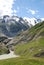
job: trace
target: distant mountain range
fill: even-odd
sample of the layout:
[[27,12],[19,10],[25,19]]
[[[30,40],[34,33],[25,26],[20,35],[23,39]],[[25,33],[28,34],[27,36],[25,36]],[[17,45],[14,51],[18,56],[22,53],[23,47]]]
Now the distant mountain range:
[[16,16],[11,16],[5,15],[1,18],[0,19],[0,35],[4,35],[9,37],[13,37],[14,36],[18,34],[16,33],[20,33],[19,32],[27,30],[29,28],[30,28],[40,22],[41,22],[41,19],[31,18],[32,19],[28,18],[25,17],[23,18]]

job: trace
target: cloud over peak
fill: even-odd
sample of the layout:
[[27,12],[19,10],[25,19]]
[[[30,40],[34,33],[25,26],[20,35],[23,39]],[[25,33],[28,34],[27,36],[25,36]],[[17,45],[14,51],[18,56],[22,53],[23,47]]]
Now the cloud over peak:
[[[12,6],[13,6],[14,0],[0,0],[0,14],[2,17],[3,15],[11,15],[12,14],[13,10],[12,10]],[[15,1],[16,1],[16,0]]]

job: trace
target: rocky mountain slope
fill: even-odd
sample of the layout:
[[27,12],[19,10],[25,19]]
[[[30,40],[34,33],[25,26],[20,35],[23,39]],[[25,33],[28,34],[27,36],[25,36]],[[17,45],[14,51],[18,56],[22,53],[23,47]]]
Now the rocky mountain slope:
[[[44,21],[42,22],[37,24],[31,28],[27,29],[29,30],[23,31],[19,33],[14,37],[13,38],[9,38],[5,36],[1,36],[0,39],[0,43],[2,43],[8,48],[12,48],[13,46],[17,46],[18,45],[19,46],[19,44],[23,45],[21,44],[24,44],[24,46],[28,44],[26,43],[28,43],[32,42],[33,44],[32,45],[36,43],[36,46],[39,42],[40,44],[39,39],[41,40],[44,39]],[[42,43],[43,43],[43,42],[42,41]],[[29,45],[30,45],[31,44],[29,44]],[[21,46],[21,47],[22,47],[22,46]],[[18,47],[18,48],[19,48],[19,47]]]
[[[3,19],[0,20],[0,43],[3,47],[1,48],[4,48],[0,50],[0,51],[4,49],[6,49],[8,52],[9,50],[8,49],[10,48],[14,49],[12,48],[18,44],[23,44],[26,45],[23,43],[27,43],[30,42],[34,40],[36,40],[40,37],[43,37],[44,39],[44,21],[39,23],[37,23],[34,27],[32,24],[28,25],[28,23],[23,19],[15,16],[11,17],[7,16],[4,16]],[[4,53],[4,52],[5,51],[1,52]],[[4,47],[3,45],[4,43]],[[34,20],[34,22],[35,22],[35,21]]]
[[29,28],[30,28],[40,22],[41,22],[41,19],[37,19],[33,18],[32,19],[28,18],[23,18],[16,16],[12,16],[4,15],[3,18],[0,18],[0,35],[4,35],[9,37],[13,37],[14,36],[18,34],[16,33],[20,33],[19,32],[27,30]]
[[[21,32],[16,35],[16,37],[12,37],[14,38],[8,43],[10,44],[7,44],[7,45],[11,44],[9,45],[15,45],[19,43],[26,43],[30,41],[35,40],[41,36],[43,37],[44,35],[44,21],[42,22],[37,24],[33,27],[28,29],[29,30],[23,31]],[[12,44],[12,42],[13,42],[13,43]]]
[[6,15],[2,17],[4,18],[2,19],[0,19],[0,33],[1,33],[9,37],[13,37],[13,36],[17,35],[17,33],[23,30],[27,30],[30,26],[27,24],[28,23],[24,21],[23,18],[15,16],[10,17],[7,15]]

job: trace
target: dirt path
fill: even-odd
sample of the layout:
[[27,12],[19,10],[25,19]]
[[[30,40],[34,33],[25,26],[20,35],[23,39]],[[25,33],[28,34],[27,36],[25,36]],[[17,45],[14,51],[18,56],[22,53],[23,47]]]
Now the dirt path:
[[11,49],[9,54],[6,54],[0,55],[0,60],[11,58],[19,57],[19,56],[14,54],[14,51],[11,51]]

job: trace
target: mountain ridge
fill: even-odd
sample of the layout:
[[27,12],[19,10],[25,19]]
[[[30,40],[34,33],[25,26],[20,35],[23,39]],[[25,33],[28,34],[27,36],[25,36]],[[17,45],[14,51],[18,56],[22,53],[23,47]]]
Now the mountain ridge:
[[24,31],[28,29],[29,28],[30,28],[40,22],[41,22],[41,19],[38,20],[40,21],[36,21],[39,19],[32,18],[32,19],[27,18],[23,18],[16,16],[14,16],[4,15],[2,19],[0,19],[0,29],[1,33],[0,34],[2,33],[4,36],[4,34],[9,37],[12,37],[16,35],[21,31]]
[[[14,17],[13,18],[7,18],[5,19],[5,17],[0,21],[1,24],[0,24],[0,43],[2,45],[2,48],[6,49],[6,51],[8,51],[8,49],[10,49],[11,48],[12,49],[12,47],[17,46],[18,45],[21,44],[21,45],[24,44],[24,45],[31,42],[31,41],[36,40],[38,41],[37,39],[39,39],[39,37],[42,38],[44,37],[44,21],[43,22],[41,21],[41,22],[37,23],[33,26],[32,24],[30,28],[26,21],[26,22],[21,18],[20,19],[17,17],[18,18],[17,21],[13,19]],[[0,50],[3,53],[1,50],[4,50],[2,49]],[[4,44],[4,46],[2,44]],[[18,21],[18,20],[20,20]],[[7,16],[8,17],[8,16]],[[16,18],[15,18],[16,19]],[[19,31],[20,30],[20,31]],[[16,33],[17,33],[17,34]],[[4,47],[5,47],[5,48]],[[7,47],[7,48],[6,47]]]

